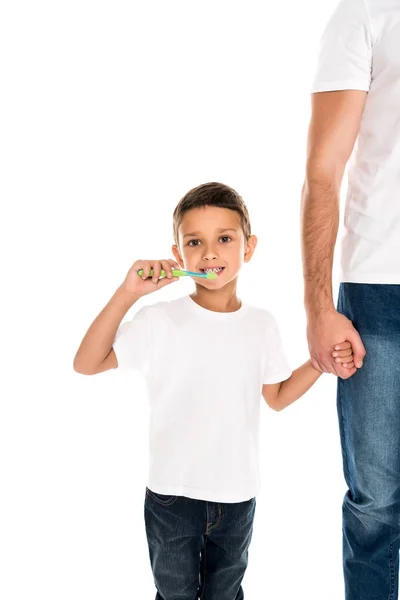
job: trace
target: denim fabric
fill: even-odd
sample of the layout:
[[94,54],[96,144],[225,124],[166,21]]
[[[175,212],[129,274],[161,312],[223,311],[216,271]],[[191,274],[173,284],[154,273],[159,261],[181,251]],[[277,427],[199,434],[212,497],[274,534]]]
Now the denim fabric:
[[345,480],[349,489],[345,495],[343,505],[343,562],[346,600],[393,600],[398,598],[400,518],[400,285],[341,283],[337,309],[351,320],[361,336],[367,353],[363,367],[347,380],[338,379],[337,402]]
[[242,600],[244,595],[241,583],[248,564],[248,551],[252,536],[256,499],[235,503],[219,503],[193,499],[182,496],[171,496],[155,493],[147,488],[144,507],[146,532],[147,536],[151,566],[157,591],[156,600]]

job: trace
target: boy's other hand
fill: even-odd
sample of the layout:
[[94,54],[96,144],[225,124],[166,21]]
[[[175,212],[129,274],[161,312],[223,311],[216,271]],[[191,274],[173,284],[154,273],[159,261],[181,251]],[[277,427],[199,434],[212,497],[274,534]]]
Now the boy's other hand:
[[[179,279],[179,277],[172,277],[172,268],[180,269],[178,263],[171,259],[164,259],[162,260],[138,260],[134,262],[127,275],[122,285],[123,289],[129,293],[139,298],[162,288]],[[166,276],[164,277],[160,276],[161,270],[165,270]],[[150,278],[150,270],[153,269],[153,276]],[[143,269],[142,275],[138,275],[138,271]]]
[[340,363],[343,367],[355,371],[357,370],[354,364],[354,356],[352,347],[350,342],[346,341],[339,344],[334,345],[334,349],[332,352],[332,356],[336,363]]

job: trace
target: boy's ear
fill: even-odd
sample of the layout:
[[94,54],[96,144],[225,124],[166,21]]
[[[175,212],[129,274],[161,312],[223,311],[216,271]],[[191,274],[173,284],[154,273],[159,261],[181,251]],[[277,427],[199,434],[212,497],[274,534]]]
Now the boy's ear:
[[172,247],[172,252],[176,260],[182,269],[184,268],[184,264],[178,247],[176,244],[173,244]]
[[248,262],[250,260],[254,253],[258,241],[256,236],[255,235],[251,235],[247,241],[245,248],[244,258],[244,262]]

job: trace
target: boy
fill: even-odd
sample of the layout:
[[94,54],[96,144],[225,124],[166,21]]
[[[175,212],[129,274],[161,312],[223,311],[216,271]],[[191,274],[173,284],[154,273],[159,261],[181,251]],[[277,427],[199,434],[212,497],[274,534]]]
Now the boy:
[[[198,597],[207,600],[239,600],[244,597],[241,584],[247,565],[257,493],[259,489],[258,440],[260,396],[275,410],[281,410],[303,395],[321,375],[308,361],[292,373],[285,359],[276,322],[268,311],[242,303],[237,296],[237,280],[242,264],[251,260],[258,239],[251,233],[249,215],[241,197],[230,187],[217,183],[207,183],[191,190],[180,201],[174,212],[174,260],[139,260],[134,263],[125,280],[88,330],[75,357],[74,367],[79,373],[94,374],[119,366],[141,369],[147,380],[151,410],[150,427],[150,462],[145,501],[145,521],[151,565],[157,590],[156,600],[193,600]],[[195,290],[191,295],[141,308],[130,321],[120,325],[126,313],[138,299],[179,279],[172,276],[171,268],[182,268],[192,271],[217,273],[217,279],[195,279]],[[355,371],[350,343],[345,342],[336,347],[336,361]],[[160,279],[161,268],[167,275]]]

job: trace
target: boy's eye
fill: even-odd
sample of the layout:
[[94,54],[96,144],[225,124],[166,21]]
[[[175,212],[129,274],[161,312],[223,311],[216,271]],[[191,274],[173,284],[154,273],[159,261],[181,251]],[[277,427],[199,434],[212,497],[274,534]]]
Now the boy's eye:
[[[191,247],[196,247],[201,243],[200,240],[196,239],[193,239],[189,241],[187,245]],[[218,239],[222,240],[224,244],[225,243],[232,240],[232,238],[228,236],[222,236],[222,237]]]

